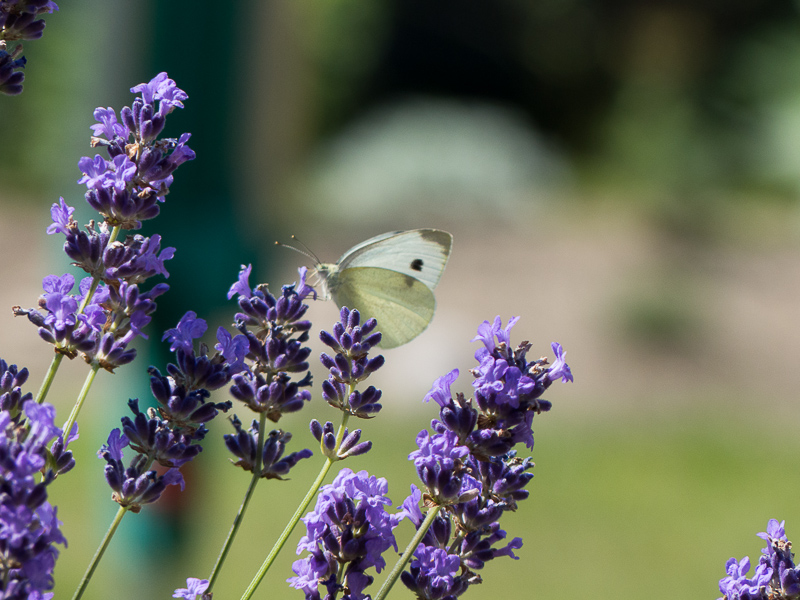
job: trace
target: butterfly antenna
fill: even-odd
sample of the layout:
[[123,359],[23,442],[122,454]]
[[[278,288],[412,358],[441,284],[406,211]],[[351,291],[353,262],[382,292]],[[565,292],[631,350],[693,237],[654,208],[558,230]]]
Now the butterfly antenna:
[[302,249],[298,248],[295,246],[289,245],[276,240],[275,244],[278,246],[287,248],[297,252],[313,260],[315,264],[320,264],[321,261],[318,258],[305,244],[294,235],[291,236],[293,241],[302,246]]

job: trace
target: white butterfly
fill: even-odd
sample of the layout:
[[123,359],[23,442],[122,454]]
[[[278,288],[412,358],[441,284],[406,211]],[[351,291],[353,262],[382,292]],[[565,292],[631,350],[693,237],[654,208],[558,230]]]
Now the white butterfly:
[[349,249],[336,263],[317,263],[315,269],[323,287],[324,295],[332,298],[338,305],[356,309],[361,313],[363,321],[374,317],[378,322],[378,329],[382,334],[381,348],[393,348],[407,343],[423,332],[432,319],[435,308],[434,289],[438,283],[448,260],[452,244],[452,234],[436,229],[418,229],[381,234]]

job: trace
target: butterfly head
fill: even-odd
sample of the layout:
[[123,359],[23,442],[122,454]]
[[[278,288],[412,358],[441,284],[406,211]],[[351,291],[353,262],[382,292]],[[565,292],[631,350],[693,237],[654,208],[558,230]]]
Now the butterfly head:
[[335,285],[335,281],[338,275],[339,268],[337,264],[333,263],[324,263],[316,262],[313,273],[314,277],[314,285],[319,286],[321,290],[320,295],[320,299],[327,300],[331,299],[331,290]]

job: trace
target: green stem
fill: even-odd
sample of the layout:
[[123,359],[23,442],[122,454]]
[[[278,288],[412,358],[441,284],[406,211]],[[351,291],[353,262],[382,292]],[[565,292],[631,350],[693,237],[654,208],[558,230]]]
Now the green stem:
[[[278,539],[259,570],[242,596],[240,600],[249,600],[264,577],[295,527],[316,495],[333,463],[332,458],[327,458],[320,472]],[[349,413],[344,413],[342,421],[337,432],[336,443],[336,449],[338,449],[344,436],[344,430],[349,419]]]
[[87,376],[74,406],[69,416],[62,429],[65,440],[66,440],[70,433],[72,427],[88,394],[89,390],[100,367],[96,364],[93,364],[91,369]]
[[242,522],[246,510],[250,500],[261,477],[263,451],[265,440],[266,413],[261,413],[255,463],[251,480],[242,503],[236,515],[226,540],[209,577],[209,585],[206,591],[211,591],[232,545],[234,539]]
[[375,597],[374,600],[383,600],[389,593],[394,584],[410,560],[414,552],[441,509],[441,506],[435,506],[430,509],[425,519],[408,545],[403,554],[395,565]]
[[109,237],[108,244],[111,244],[116,241],[117,238],[121,230],[121,226],[120,225],[116,225],[112,230]]
[[90,580],[102,557],[128,508],[120,507],[106,534],[96,552],[87,570],[82,579],[78,588],[72,598],[72,600],[79,600],[82,596]]
[[43,402],[48,393],[54,379],[56,373],[63,359],[64,355],[59,352],[56,352],[46,373],[36,397],[35,401],[40,404]]

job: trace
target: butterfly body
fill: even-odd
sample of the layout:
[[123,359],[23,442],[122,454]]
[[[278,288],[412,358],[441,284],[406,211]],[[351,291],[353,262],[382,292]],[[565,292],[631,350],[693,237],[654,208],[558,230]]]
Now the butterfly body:
[[375,317],[383,337],[380,345],[384,348],[392,348],[405,344],[424,331],[434,315],[435,301],[433,291],[438,283],[448,259],[452,245],[452,234],[436,229],[419,229],[381,234],[350,249],[335,263],[320,263],[316,265],[316,272],[323,284],[325,296],[331,296],[338,305],[358,309],[364,319]]

